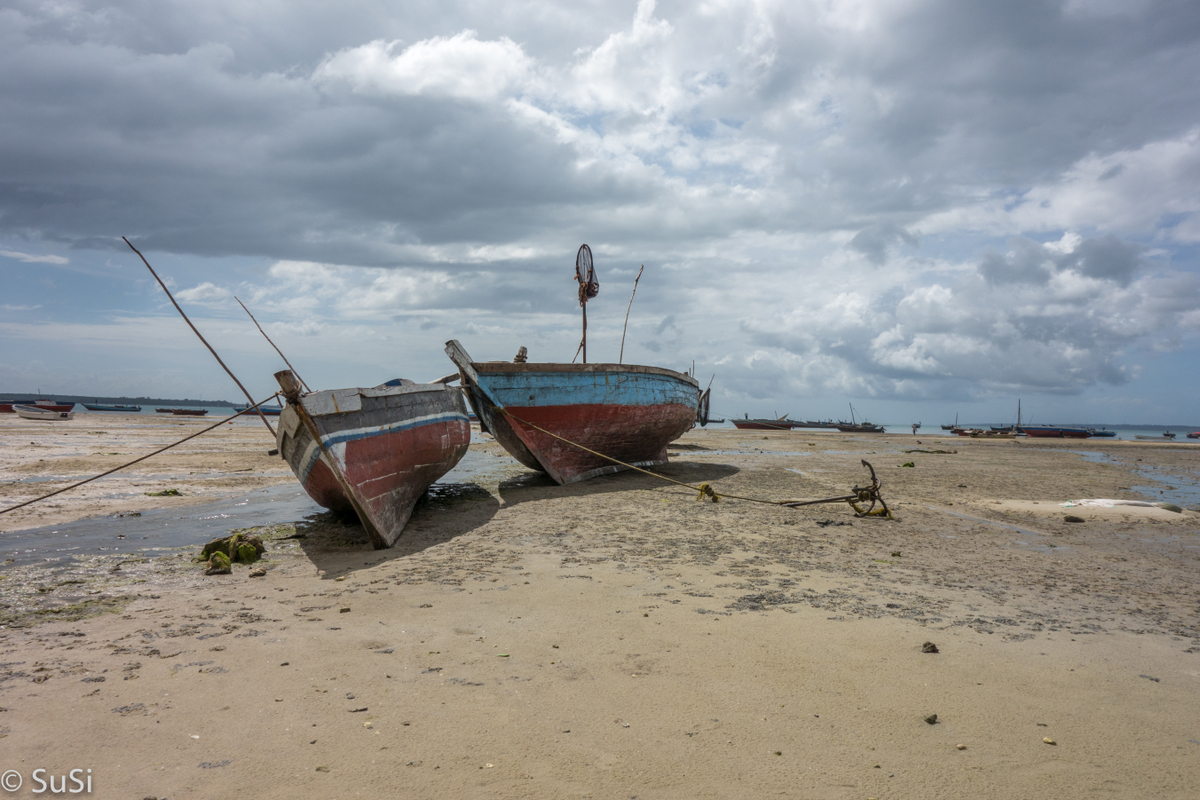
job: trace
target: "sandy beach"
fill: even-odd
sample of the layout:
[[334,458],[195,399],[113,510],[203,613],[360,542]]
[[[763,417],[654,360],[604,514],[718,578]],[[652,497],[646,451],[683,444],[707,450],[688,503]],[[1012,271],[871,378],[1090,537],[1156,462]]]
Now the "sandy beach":
[[[264,578],[237,564],[232,575],[206,577],[192,560],[200,545],[142,556],[125,541],[89,542],[69,562],[0,564],[0,772],[14,770],[23,783],[10,797],[37,797],[35,776],[91,778],[91,796],[134,798],[276,797],[709,798],[1192,798],[1200,784],[1200,516],[1186,499],[1200,478],[1193,446],[1150,442],[978,440],[931,436],[695,430],[672,445],[665,475],[691,485],[708,481],[718,492],[775,501],[832,497],[868,480],[863,458],[875,466],[896,519],[857,518],[845,503],[792,509],[740,500],[697,501],[695,491],[628,472],[563,487],[521,467],[486,437],[472,445],[470,477],[438,488],[417,510],[395,549],[373,551],[362,528],[321,512],[257,527],[267,543]],[[187,508],[296,483],[259,420],[240,420],[123,472],[0,518],[0,538],[89,518],[111,530],[158,509]],[[82,414],[69,423],[37,423],[6,416],[0,419],[0,502],[7,506],[117,465],[212,423]],[[1168,500],[1184,509],[1061,507],[1080,498]]]

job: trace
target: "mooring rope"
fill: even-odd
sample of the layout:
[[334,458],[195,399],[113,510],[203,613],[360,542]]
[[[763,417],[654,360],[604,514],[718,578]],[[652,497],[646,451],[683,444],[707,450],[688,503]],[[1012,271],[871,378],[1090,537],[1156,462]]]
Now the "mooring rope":
[[[492,405],[492,409],[520,423],[574,447],[624,467],[697,492],[697,502],[709,497],[714,504],[723,498],[776,506],[793,507],[829,502],[847,502],[859,516],[874,515],[894,519],[878,491],[879,484],[872,467],[865,461],[861,462],[871,471],[872,487],[855,487],[853,494],[839,497],[809,501],[784,501],[764,499],[717,492],[708,481],[697,486],[636,466],[599,452],[540,427],[511,413],[508,409]],[[873,503],[866,511],[860,509],[855,501]],[[881,505],[880,510],[873,510],[876,499]]]
[[276,393],[271,396],[228,417],[224,418],[210,426],[187,437],[113,469],[42,496],[24,502],[16,505],[0,509],[0,514],[4,514],[49,498],[78,487],[126,468],[188,441],[251,411],[256,411],[258,407],[279,395]]

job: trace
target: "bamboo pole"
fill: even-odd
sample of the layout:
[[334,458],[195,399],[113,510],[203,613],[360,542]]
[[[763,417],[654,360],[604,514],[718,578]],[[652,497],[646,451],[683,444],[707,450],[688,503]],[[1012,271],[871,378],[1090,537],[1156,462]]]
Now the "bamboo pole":
[[254,316],[248,309],[235,295],[235,299],[252,320],[260,332],[282,358],[292,372],[303,385],[307,392],[312,392],[311,388],[307,384],[290,363],[287,358],[268,336],[259,324]]
[[[252,397],[242,384],[225,364],[213,348],[203,337],[180,307],[165,284],[138,249],[132,245],[126,237],[122,236],[127,245],[139,256],[185,321],[222,367],[242,391],[250,405],[255,403]],[[276,432],[260,409],[255,404],[254,408],[257,412],[259,417],[270,432],[274,439]]]

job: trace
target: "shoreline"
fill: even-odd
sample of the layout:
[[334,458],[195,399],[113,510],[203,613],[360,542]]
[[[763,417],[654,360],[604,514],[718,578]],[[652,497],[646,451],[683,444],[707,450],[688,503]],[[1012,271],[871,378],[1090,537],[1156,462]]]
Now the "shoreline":
[[[495,468],[422,502],[396,548],[375,552],[360,529],[324,513],[272,526],[262,579],[238,565],[232,575],[207,577],[189,559],[199,548],[118,566],[102,554],[77,583],[32,585],[46,570],[0,568],[3,603],[27,604],[32,617],[0,629],[0,728],[9,769],[92,767],[97,796],[212,797],[250,788],[265,797],[396,793],[411,797],[731,796],[882,797],[1187,796],[1200,779],[1200,707],[1199,514],[1133,507],[1062,509],[1056,503],[1086,497],[1139,498],[1137,469],[1151,468],[1178,489],[1198,476],[1186,453],[1138,443],[1015,444],[915,437],[940,453],[914,453],[910,434],[882,437],[695,430],[673,445],[663,473],[690,484],[708,480],[720,492],[775,499],[830,497],[866,480],[861,458],[874,464],[897,521],[855,518],[845,503],[792,510],[740,501],[696,502],[690,491],[629,472],[562,487],[512,464],[495,443],[471,444]],[[257,430],[230,425],[224,442],[147,470],[193,472],[197,488],[220,494],[217,460],[255,464],[252,481],[275,481]],[[2,475],[67,473],[69,446],[56,463],[4,460]],[[67,495],[57,516],[108,514],[115,500]],[[130,452],[157,433],[130,429],[112,433]],[[1080,449],[1105,453],[1099,463],[1076,454]],[[182,498],[145,498],[167,508]]]

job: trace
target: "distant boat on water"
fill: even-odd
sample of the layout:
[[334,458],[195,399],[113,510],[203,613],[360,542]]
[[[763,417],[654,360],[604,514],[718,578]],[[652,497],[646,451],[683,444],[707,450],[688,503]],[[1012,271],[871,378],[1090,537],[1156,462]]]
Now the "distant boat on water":
[[[1157,435],[1135,435],[1135,439],[1142,440],[1172,440],[1177,436],[1174,432],[1167,431]],[[1189,438],[1192,434],[1188,434]]]
[[1031,426],[1025,425],[1020,429],[1026,436],[1036,438],[1074,438],[1083,439],[1091,437],[1091,433],[1087,428],[1055,426]]
[[955,422],[951,425],[941,425],[941,429],[947,431],[952,431],[958,428],[958,415],[956,411],[956,415]]
[[667,464],[667,445],[695,425],[701,391],[693,377],[664,368],[606,363],[581,363],[475,362],[456,339],[446,343],[446,352],[456,366],[481,425],[522,465],[545,472],[559,484],[567,484],[626,469],[609,458],[637,467]]
[[302,393],[300,382],[289,369],[275,374],[288,403],[281,414],[277,435],[278,449],[310,497],[324,508],[356,513],[376,549],[391,547],[403,531],[419,498],[429,487],[459,462],[468,449],[471,431],[462,391],[445,383],[419,384],[401,379],[372,389],[354,388]]
[[1100,428],[1102,429],[1088,429],[1093,437],[1116,437],[1116,431]]
[[[259,406],[256,410],[267,416],[278,416],[282,413],[282,408],[269,406]],[[232,407],[235,412],[243,412],[250,408],[250,407],[246,405],[238,406],[236,405]]]
[[135,405],[109,405],[94,403],[95,404],[81,403],[85,408],[92,411],[119,412],[139,412],[142,410],[141,406]]
[[50,407],[13,404],[13,411],[19,416],[26,419],[52,421],[73,419],[74,412],[67,410],[54,410]]
[[[203,416],[208,413],[208,409],[197,409],[175,408],[170,410],[171,414],[181,416]],[[156,411],[161,411],[161,409],[156,409]]]

